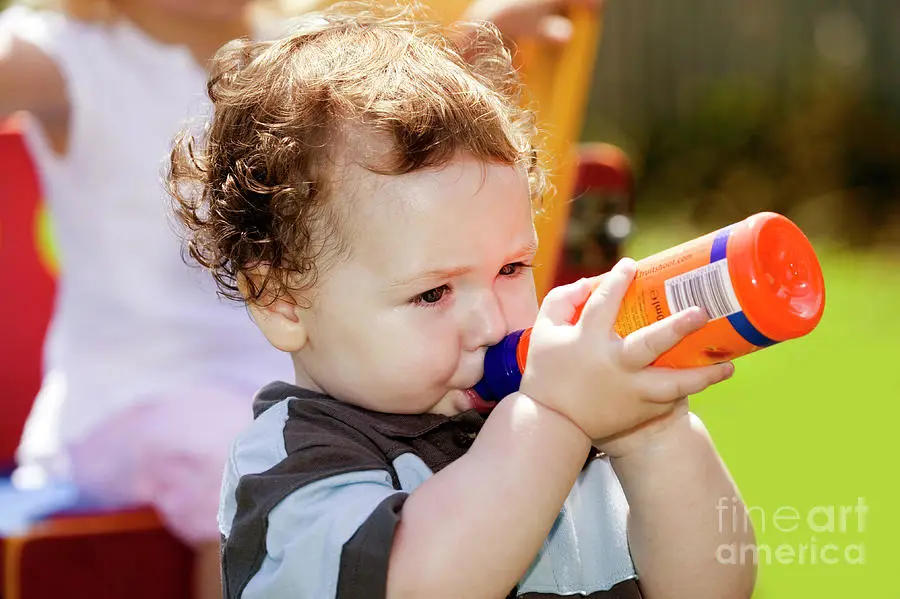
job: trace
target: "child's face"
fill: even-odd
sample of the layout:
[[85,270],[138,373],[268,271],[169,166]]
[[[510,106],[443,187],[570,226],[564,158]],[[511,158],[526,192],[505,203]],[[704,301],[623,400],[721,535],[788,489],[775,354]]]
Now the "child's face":
[[294,357],[300,385],[316,387],[337,398],[380,411],[398,413],[433,412],[452,415],[477,406],[468,390],[482,377],[485,348],[501,340],[508,332],[533,325],[538,307],[531,269],[537,244],[526,175],[517,167],[485,163],[462,154],[443,167],[397,176],[376,175],[357,166],[348,166],[334,196],[349,215],[343,231],[350,244],[350,256],[323,271],[311,296],[312,307],[300,313],[308,341]]

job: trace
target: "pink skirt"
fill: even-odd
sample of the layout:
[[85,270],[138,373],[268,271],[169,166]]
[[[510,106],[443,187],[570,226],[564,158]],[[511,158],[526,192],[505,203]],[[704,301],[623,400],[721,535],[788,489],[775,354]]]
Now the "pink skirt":
[[252,391],[237,393],[234,389],[210,388],[188,389],[177,397],[167,397],[141,403],[110,419],[69,451],[74,482],[87,500],[111,507],[152,505],[174,535],[191,545],[219,540],[217,517],[223,471],[232,439],[252,421]]

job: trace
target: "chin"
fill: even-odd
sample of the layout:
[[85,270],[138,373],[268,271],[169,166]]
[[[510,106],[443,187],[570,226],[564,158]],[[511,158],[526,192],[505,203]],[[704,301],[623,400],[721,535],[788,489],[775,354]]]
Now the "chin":
[[439,401],[430,408],[427,412],[451,417],[468,410],[472,408],[472,402],[468,393],[463,390],[451,390],[444,395]]
[[480,413],[485,414],[489,413],[494,407],[496,403],[484,401],[473,389],[467,389],[465,390],[456,390],[450,391],[430,412],[437,413],[448,416],[453,416],[474,409]]

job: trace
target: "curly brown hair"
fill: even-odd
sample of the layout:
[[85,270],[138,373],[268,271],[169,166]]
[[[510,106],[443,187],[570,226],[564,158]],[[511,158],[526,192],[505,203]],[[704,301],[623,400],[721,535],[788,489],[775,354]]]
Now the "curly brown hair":
[[315,15],[288,36],[269,42],[236,40],[215,54],[207,88],[215,112],[199,137],[185,130],[176,140],[167,181],[177,218],[185,233],[187,249],[192,259],[211,272],[223,297],[256,303],[280,297],[293,298],[314,286],[318,274],[332,259],[348,253],[347,231],[342,231],[340,213],[328,199],[328,190],[341,182],[329,180],[338,139],[352,127],[385,139],[390,150],[378,163],[362,165],[373,172],[398,175],[445,164],[458,152],[466,152],[484,161],[520,166],[527,170],[533,200],[541,196],[546,181],[538,155],[536,126],[532,111],[523,108],[523,89],[499,32],[489,24],[467,25],[450,31],[423,21],[418,5],[384,9],[365,3],[347,1]]

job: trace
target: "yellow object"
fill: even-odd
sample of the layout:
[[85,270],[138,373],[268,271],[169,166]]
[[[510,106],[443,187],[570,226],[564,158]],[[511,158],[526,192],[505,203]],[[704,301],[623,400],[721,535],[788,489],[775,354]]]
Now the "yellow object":
[[37,212],[35,220],[35,230],[36,250],[40,261],[43,266],[52,277],[57,277],[59,273],[59,263],[58,252],[53,233],[53,228],[52,217],[45,204],[40,203],[37,208]]
[[547,166],[555,193],[545,199],[542,212],[535,221],[540,245],[536,260],[535,279],[538,296],[541,300],[552,286],[554,274],[561,255],[562,244],[569,212],[569,203],[575,184],[577,162],[576,147],[584,120],[594,64],[601,33],[601,15],[584,8],[573,9],[570,15],[574,26],[572,39],[562,47],[554,48],[532,42],[520,44],[523,79],[536,99],[539,123],[546,136],[545,148],[550,162]]

